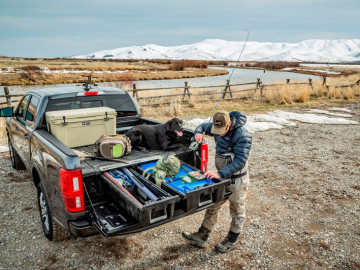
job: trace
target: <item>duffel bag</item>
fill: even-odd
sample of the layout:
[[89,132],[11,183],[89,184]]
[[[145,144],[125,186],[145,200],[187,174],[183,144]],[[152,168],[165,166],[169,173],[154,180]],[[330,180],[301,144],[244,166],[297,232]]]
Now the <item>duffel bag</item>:
[[95,146],[94,151],[96,155],[101,156],[107,158],[119,158],[125,155],[127,155],[131,153],[131,142],[129,138],[127,136],[123,135],[103,135],[95,142]]

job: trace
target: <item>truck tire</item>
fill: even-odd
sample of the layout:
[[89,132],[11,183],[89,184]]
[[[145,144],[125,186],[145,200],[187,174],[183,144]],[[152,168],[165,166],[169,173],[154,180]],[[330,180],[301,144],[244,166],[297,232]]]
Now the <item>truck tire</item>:
[[70,237],[70,233],[54,221],[49,207],[48,200],[43,190],[44,190],[41,183],[38,186],[38,203],[41,222],[44,234],[51,241],[59,241],[64,240]]
[[16,170],[23,170],[25,169],[25,165],[24,164],[17,153],[15,149],[14,149],[10,139],[9,137],[8,142],[9,150],[10,154],[10,158],[12,167]]

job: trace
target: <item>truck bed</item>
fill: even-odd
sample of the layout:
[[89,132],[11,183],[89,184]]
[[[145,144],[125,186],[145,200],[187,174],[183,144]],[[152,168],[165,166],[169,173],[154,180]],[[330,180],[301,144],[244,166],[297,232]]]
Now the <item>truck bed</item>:
[[[158,159],[166,154],[172,154],[176,155],[181,159],[191,164],[197,164],[195,152],[190,150],[185,151],[179,148],[174,150],[165,151],[159,150],[149,150],[141,151],[132,149],[131,154],[120,158],[119,161],[111,161],[96,159],[82,159],[81,164],[84,176],[92,174],[96,171],[106,171],[110,169],[137,164]],[[128,116],[129,117],[117,117],[116,132],[123,135],[126,131],[134,126],[141,124],[148,124],[152,125],[162,123],[148,118]],[[74,148],[72,149],[83,153],[87,156],[95,156],[94,151],[94,145],[91,145]],[[179,139],[183,144],[187,146],[190,144],[190,139],[194,131],[184,128],[183,133],[185,134]]]
[[[136,150],[132,150],[130,155],[124,156],[119,159],[119,161],[112,161],[96,159],[87,158],[85,159],[81,159],[81,164],[84,176],[95,172],[96,171],[106,171],[110,169],[117,168],[125,166],[133,165],[153,160],[157,160],[166,154],[183,155],[189,155],[189,151],[184,151],[179,148],[174,150],[167,151],[155,150],[148,150],[142,151]],[[74,150],[79,151],[83,153],[87,156],[94,156],[94,145],[89,145],[91,146],[86,146],[74,148]],[[195,154],[190,154],[191,157]]]

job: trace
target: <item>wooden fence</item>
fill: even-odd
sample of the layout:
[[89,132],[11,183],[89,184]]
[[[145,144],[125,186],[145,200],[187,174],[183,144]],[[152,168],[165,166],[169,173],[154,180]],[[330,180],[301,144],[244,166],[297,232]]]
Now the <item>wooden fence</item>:
[[[193,97],[221,95],[216,98],[221,98],[221,100],[233,100],[237,98],[232,95],[235,93],[254,91],[255,94],[259,90],[262,97],[264,91],[273,87],[288,85],[298,86],[299,85],[309,85],[313,90],[313,82],[311,78],[306,82],[290,82],[290,79],[286,79],[286,83],[268,84],[264,84],[258,77],[256,82],[252,82],[235,84],[231,84],[228,79],[225,85],[198,86],[194,87],[189,86],[187,81],[183,86],[158,88],[147,88],[137,89],[135,84],[133,84],[133,89],[129,90],[140,106],[156,106],[174,103],[175,100],[158,102],[158,99],[164,99],[169,98],[182,97],[181,100],[177,100],[177,102],[184,103],[189,102]],[[183,89],[182,93],[151,96],[139,96],[139,92],[154,91],[172,90],[174,89]],[[322,86],[329,90],[330,87],[340,88],[343,87],[353,87],[359,84],[360,80],[354,83],[349,85],[333,86],[329,86],[326,81],[326,77],[323,77],[323,82]],[[197,99],[196,102],[201,102],[214,101],[214,98],[206,98],[202,99]],[[152,102],[142,104],[140,100],[152,100]],[[205,90],[211,89],[214,88],[216,90],[203,92]],[[243,89],[239,89],[240,86]]]
[[[138,89],[135,83],[130,91],[141,107],[146,106],[156,106],[170,104],[175,102],[173,98],[173,100],[158,102],[162,99],[181,97],[181,99],[176,101],[176,102],[185,103],[189,102],[194,97],[221,95],[221,100],[233,100],[237,98],[232,95],[236,93],[252,91],[256,92],[260,90],[260,95],[263,96],[263,92],[268,88],[287,85],[309,85],[313,90],[313,83],[311,78],[306,82],[290,82],[290,79],[286,79],[286,83],[270,84],[265,84],[258,78],[256,82],[240,83],[231,85],[229,80],[227,80],[225,85],[195,86],[190,86],[187,81],[181,86],[157,88],[144,88]],[[5,98],[7,102],[0,102],[0,104],[7,104],[9,107],[14,100],[13,98],[19,99],[24,94],[11,94],[9,89],[6,85],[4,88],[4,95],[0,95],[0,98]],[[178,89],[183,92],[174,94],[170,93],[164,95],[146,96],[139,96],[139,92],[158,91],[162,91],[166,90],[170,92],[175,89]],[[324,76],[322,86],[328,90],[330,87],[339,88],[359,86],[360,80],[359,80],[352,84],[335,86],[329,86]],[[213,98],[207,98],[197,99],[196,102],[204,102],[217,100],[220,96]],[[142,100],[151,100],[154,102],[141,103]],[[210,89],[215,89],[212,91],[207,91]]]
[[22,94],[10,94],[10,91],[8,87],[6,85],[4,88],[4,95],[0,95],[0,98],[5,98],[6,100],[6,102],[0,102],[0,105],[7,104],[9,106],[11,106],[11,103],[15,101],[11,98],[16,98],[16,102],[17,101],[24,95]]

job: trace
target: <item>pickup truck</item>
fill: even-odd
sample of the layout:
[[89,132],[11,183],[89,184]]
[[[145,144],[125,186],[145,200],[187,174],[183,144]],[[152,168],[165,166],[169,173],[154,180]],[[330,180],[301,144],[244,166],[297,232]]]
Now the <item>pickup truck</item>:
[[[76,237],[84,237],[100,233],[107,236],[135,233],[152,228],[197,212],[209,207],[218,201],[223,200],[230,195],[226,188],[230,183],[229,179],[218,180],[214,184],[195,190],[184,195],[172,194],[172,209],[164,212],[165,218],[155,217],[145,224],[139,221],[124,203],[120,204],[120,200],[104,180],[103,173],[113,169],[125,167],[131,169],[136,169],[138,164],[150,161],[155,161],[166,154],[174,154],[183,162],[195,168],[200,168],[199,149],[162,151],[156,150],[141,151],[133,149],[130,155],[122,157],[122,161],[94,159],[80,159],[77,152],[93,153],[94,145],[85,146],[71,149],[57,139],[48,131],[45,114],[50,111],[72,110],[78,108],[108,107],[116,110],[116,133],[121,134],[133,127],[142,124],[156,125],[162,123],[142,116],[136,103],[126,90],[111,87],[95,86],[91,89],[78,86],[69,87],[41,89],[27,92],[16,107],[5,107],[0,109],[0,117],[7,117],[6,130],[12,167],[17,170],[26,169],[32,176],[34,184],[37,189],[38,203],[43,232],[48,239],[56,241],[65,239],[72,235]],[[184,129],[180,142],[187,147],[191,144],[192,130]],[[162,205],[156,204],[148,206],[147,214],[151,214]],[[135,214],[142,215],[142,209],[136,209]],[[82,187],[75,190],[75,182]]]

